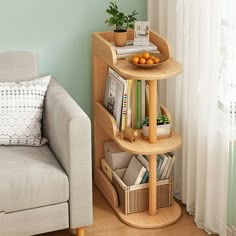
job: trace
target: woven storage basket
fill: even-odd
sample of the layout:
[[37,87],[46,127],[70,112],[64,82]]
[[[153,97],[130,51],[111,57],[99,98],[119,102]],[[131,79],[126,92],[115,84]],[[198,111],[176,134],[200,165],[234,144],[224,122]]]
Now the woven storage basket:
[[[123,176],[126,169],[120,169],[122,170],[117,170],[113,172],[112,181],[116,189],[118,195],[120,208],[126,214],[142,211],[148,210],[148,199],[149,199],[148,195],[149,193],[148,184],[142,184],[131,186],[129,186],[125,185],[121,179]],[[172,178],[165,180],[157,181],[157,208],[159,208],[169,206],[173,204],[173,178]]]

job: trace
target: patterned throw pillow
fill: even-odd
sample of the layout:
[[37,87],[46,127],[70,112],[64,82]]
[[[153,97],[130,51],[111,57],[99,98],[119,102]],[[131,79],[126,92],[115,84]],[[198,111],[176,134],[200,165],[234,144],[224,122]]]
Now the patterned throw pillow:
[[43,108],[44,101],[48,85],[50,81],[51,76],[46,76],[41,78],[35,79],[29,81],[11,82],[1,82],[0,85],[0,145],[20,145],[39,146],[45,143],[45,139],[42,138],[41,133],[41,127]]

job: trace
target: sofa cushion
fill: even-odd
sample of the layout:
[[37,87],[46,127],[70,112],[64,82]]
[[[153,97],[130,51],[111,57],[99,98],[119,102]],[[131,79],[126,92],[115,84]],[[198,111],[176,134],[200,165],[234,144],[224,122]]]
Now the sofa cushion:
[[44,100],[50,79],[50,75],[45,77],[31,80],[27,81],[13,82],[6,82],[0,83],[0,144],[7,145],[22,145],[39,146],[43,144],[41,133],[41,125],[43,109]]
[[69,189],[68,178],[64,171],[47,145],[39,147],[19,146],[0,146],[0,211],[11,212],[55,204],[68,201],[69,197]]

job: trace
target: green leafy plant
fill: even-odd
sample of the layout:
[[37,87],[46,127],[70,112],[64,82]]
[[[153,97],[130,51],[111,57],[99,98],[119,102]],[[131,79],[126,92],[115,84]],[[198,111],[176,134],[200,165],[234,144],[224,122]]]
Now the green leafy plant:
[[116,3],[117,2],[110,2],[110,6],[109,7],[106,11],[109,15],[111,15],[107,20],[106,18],[105,23],[109,25],[107,26],[115,26],[115,31],[118,32],[123,32],[127,31],[128,28],[134,28],[134,22],[137,20],[135,16],[138,14],[135,9],[130,15],[125,15],[124,13],[120,11]]
[[[168,117],[165,115],[159,115],[157,118],[157,123],[155,124],[159,125],[163,125],[170,124]],[[149,126],[149,119],[148,117],[144,117],[146,118],[144,119],[142,124],[145,126]]]

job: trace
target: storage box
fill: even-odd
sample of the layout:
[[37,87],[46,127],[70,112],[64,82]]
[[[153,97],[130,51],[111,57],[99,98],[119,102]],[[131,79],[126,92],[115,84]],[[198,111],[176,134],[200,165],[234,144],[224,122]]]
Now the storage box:
[[119,147],[114,141],[110,142],[105,142],[104,145],[104,149],[105,159],[112,169],[113,170],[121,169],[123,168],[127,168],[131,159],[133,155],[134,154],[126,152]]
[[[122,178],[126,169],[122,169],[122,170],[113,171],[112,180],[113,184],[116,188],[119,200],[119,204],[122,211],[126,214],[142,211],[148,210],[149,193],[148,182],[147,184],[143,184],[131,186],[128,186],[123,183]],[[157,181],[157,208],[159,208],[169,206],[173,204],[173,178],[172,178],[165,180]]]
[[104,173],[108,178],[110,181],[111,183],[112,181],[112,170],[110,166],[108,164],[105,159],[101,159],[101,166]]

